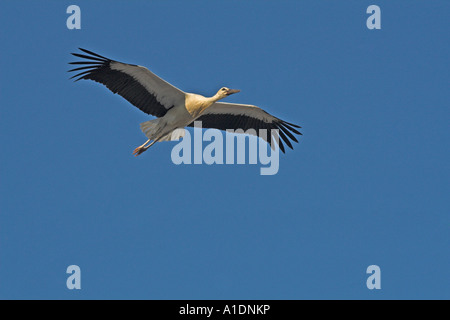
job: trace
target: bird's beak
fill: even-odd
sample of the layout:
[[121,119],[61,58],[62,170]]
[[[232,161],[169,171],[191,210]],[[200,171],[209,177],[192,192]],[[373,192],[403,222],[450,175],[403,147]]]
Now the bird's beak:
[[229,89],[227,92],[227,94],[228,96],[232,94],[240,92],[240,90],[234,89]]

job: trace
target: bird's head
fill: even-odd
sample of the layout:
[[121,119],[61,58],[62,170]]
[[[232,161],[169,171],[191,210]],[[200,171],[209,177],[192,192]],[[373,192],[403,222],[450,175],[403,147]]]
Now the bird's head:
[[217,93],[216,96],[218,96],[220,100],[232,94],[240,92],[240,90],[232,89],[230,89],[226,87],[222,87]]

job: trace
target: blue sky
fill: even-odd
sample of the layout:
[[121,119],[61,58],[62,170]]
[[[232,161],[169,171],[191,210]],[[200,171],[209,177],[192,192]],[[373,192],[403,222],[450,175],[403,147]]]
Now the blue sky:
[[[2,1],[0,15],[2,40],[0,130],[0,298],[15,299],[450,299],[449,212],[449,74],[448,1],[376,1],[52,1]],[[117,60],[142,65],[183,90],[212,96],[222,85],[242,90],[226,101],[254,104],[283,119],[301,125],[304,136],[294,148],[281,155],[279,173],[273,176],[259,176],[260,165],[173,165],[170,155],[175,142],[160,143],[136,159],[131,151],[146,140],[138,124],[151,118],[102,86],[89,81],[69,82],[68,63],[79,46]],[[381,30],[366,29],[366,8],[373,3],[381,6]],[[66,8],[73,3],[81,7],[81,30],[66,29]],[[75,264],[81,268],[81,290],[66,289],[66,267]],[[366,268],[373,263],[381,268],[381,290],[368,290]]]

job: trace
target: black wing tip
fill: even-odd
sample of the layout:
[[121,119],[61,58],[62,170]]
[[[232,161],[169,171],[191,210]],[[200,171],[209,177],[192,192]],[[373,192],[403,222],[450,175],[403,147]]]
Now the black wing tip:
[[73,76],[68,79],[70,80],[74,79],[73,81],[76,82],[80,80],[85,79],[85,78],[86,77],[82,76],[76,79],[73,78],[75,78],[79,76],[79,74],[77,74]]
[[299,143],[298,139],[293,134],[302,135],[299,131],[294,128],[301,128],[300,126],[284,121],[280,119],[276,119],[278,120],[273,122],[273,123],[278,131],[278,142],[279,148],[284,154],[285,152],[285,148],[283,144],[283,141],[290,149],[294,150],[292,142]]
[[279,146],[281,151],[284,153],[285,153],[285,149],[282,143],[281,144],[281,140]]
[[77,57],[80,58],[86,59],[86,60],[91,62],[94,61],[98,61],[99,63],[103,63],[111,61],[112,60],[100,58],[99,57],[91,56],[83,54],[77,53],[72,53],[72,55]]
[[303,128],[301,126],[291,123],[287,122],[285,122],[289,125],[297,128]]
[[107,58],[98,54],[83,48],[77,48],[80,50],[90,55],[106,60],[111,60]]
[[69,62],[69,64],[74,65],[82,65],[82,67],[69,70],[67,72],[73,72],[87,69],[87,71],[81,72],[76,74],[69,79],[79,77],[73,81],[76,82],[82,79],[89,79],[88,77],[91,72],[94,72],[103,66],[108,65],[112,60],[105,57],[83,48],[77,48],[87,54],[77,53],[70,53],[74,56],[78,58],[84,59],[84,60],[72,62]]
[[303,128],[300,126],[295,124],[279,119],[278,119],[280,123],[284,124],[285,125],[297,128]]
[[294,126],[287,122],[280,120],[278,123],[279,126],[282,127],[283,127],[292,132],[296,134],[301,135],[301,133],[293,127],[301,128],[300,126],[294,125]]
[[72,55],[79,58],[85,59],[88,61],[84,61],[72,63],[73,64],[81,64],[84,62],[86,63],[89,62],[91,63],[96,62],[100,64],[109,62],[114,61],[103,56],[86,49],[82,48],[77,48],[83,53],[79,53],[73,52],[70,54]]

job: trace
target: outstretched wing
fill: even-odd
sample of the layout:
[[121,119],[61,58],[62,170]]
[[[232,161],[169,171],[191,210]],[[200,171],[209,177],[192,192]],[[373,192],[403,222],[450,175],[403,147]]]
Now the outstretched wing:
[[[287,122],[275,117],[258,107],[251,105],[238,104],[230,103],[216,102],[203,113],[196,121],[202,121],[202,128],[214,128],[222,130],[232,129],[233,130],[241,129],[246,132],[249,129],[255,129],[254,133],[250,131],[246,133],[255,134],[268,142],[273,149],[275,139],[278,143],[281,152],[285,152],[283,142],[287,144],[292,150],[293,147],[291,141],[298,142],[293,133],[300,135],[302,134],[294,128],[301,128],[300,126]],[[265,129],[265,133],[261,132],[260,129]],[[188,126],[194,126],[193,123]],[[279,129],[273,131],[272,129]]]
[[85,49],[78,48],[82,51],[87,54],[71,53],[75,56],[86,60],[74,62],[70,62],[70,64],[83,66],[69,70],[68,72],[81,71],[71,78],[79,77],[75,81],[83,79],[96,81],[103,84],[111,91],[120,95],[132,104],[144,112],[157,117],[161,117],[165,115],[168,110],[179,103],[184,103],[185,93],[157,76],[146,68],[141,66],[123,63],[109,59]]

